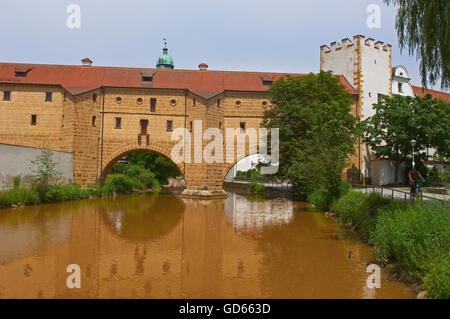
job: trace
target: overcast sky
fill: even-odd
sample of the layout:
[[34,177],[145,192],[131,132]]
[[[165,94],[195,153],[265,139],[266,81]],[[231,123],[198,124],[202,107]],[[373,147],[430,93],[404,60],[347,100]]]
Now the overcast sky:
[[[319,71],[320,59],[320,45],[361,34],[392,45],[392,65],[404,65],[409,71],[413,84],[420,84],[419,69],[415,57],[409,56],[407,51],[400,54],[395,28],[396,7],[383,5],[382,0],[185,0],[126,0],[16,0],[2,2],[0,9],[0,62],[16,62],[58,64],[79,64],[82,58],[89,57],[99,66],[155,67],[157,57],[162,53],[163,37],[167,37],[169,53],[174,59],[176,69],[197,69],[199,62],[206,62],[212,70],[230,70],[303,73]],[[69,4],[78,4],[81,9],[81,28],[68,29],[66,22],[69,15],[66,11]],[[368,15],[367,8],[370,4],[378,4],[381,8],[381,28],[369,28],[366,23]]]

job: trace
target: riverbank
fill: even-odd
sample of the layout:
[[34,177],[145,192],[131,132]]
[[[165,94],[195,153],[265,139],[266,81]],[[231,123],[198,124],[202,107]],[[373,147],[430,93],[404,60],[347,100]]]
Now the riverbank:
[[446,299],[450,298],[450,266],[448,262],[450,255],[450,227],[449,214],[446,206],[436,202],[412,202],[408,203],[384,198],[374,193],[367,195],[357,192],[350,191],[332,204],[330,212],[325,214],[329,217],[333,217],[350,227],[359,231],[366,242],[374,247],[374,255],[378,264],[388,268],[395,277],[414,286],[419,297]]
[[0,192],[0,209],[11,208],[68,201],[75,200],[79,200],[91,198],[115,196],[117,194],[127,194],[135,192],[143,192],[156,191],[161,189],[158,183],[144,183],[137,179],[121,174],[117,174],[106,179],[104,186],[94,185],[88,185],[86,188],[76,184],[50,185],[43,187],[39,185],[22,186],[16,183],[13,188]]

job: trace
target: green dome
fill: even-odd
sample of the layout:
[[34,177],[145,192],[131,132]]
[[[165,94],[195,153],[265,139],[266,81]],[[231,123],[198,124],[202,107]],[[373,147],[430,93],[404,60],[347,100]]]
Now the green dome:
[[165,44],[165,46],[163,49],[163,54],[159,57],[157,61],[156,68],[165,69],[173,69],[174,67],[174,63],[172,58],[169,54],[168,56],[168,50]]

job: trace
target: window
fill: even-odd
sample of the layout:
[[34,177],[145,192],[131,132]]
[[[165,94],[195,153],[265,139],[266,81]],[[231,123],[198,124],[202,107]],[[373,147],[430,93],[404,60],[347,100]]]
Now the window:
[[10,101],[11,99],[11,92],[9,91],[5,91],[4,94],[3,100],[6,101]]
[[193,102],[193,107],[197,106],[196,105],[196,100],[194,97]]
[[121,129],[121,119],[122,118],[118,117],[116,118],[115,119],[115,128],[117,129]]
[[120,104],[122,102],[122,98],[120,97],[116,97],[116,99],[115,100],[117,104]]
[[218,126],[219,130],[221,130],[222,126],[222,122],[219,122],[219,128]]
[[171,99],[170,101],[170,105],[173,106],[177,105],[176,104],[176,100],[175,99]]
[[150,82],[154,79],[150,76],[142,76],[142,81],[146,82]]
[[173,128],[173,121],[169,120],[167,122],[167,130],[168,132],[172,132]]
[[399,82],[398,85],[398,92],[400,93],[404,92],[402,90],[402,83]]
[[240,122],[240,129],[241,133],[245,133],[245,129],[246,123],[244,122]]
[[16,77],[26,77],[27,73],[28,72],[16,71],[15,74]]
[[52,102],[52,92],[48,92],[46,93],[46,97],[45,101],[48,102]]
[[190,125],[189,132],[192,132],[193,126],[192,120],[191,122],[190,120]]
[[156,107],[157,99],[155,98],[151,98],[150,101],[150,112],[156,112]]
[[31,125],[37,125],[37,115],[33,114],[32,116],[31,114]]
[[382,101],[382,94],[379,93],[378,96],[378,103],[381,103]]
[[96,125],[96,116],[92,116],[92,127],[95,127]]
[[217,102],[217,107],[220,107],[220,99],[218,99]]
[[93,94],[93,102],[96,103],[97,101],[97,94]]

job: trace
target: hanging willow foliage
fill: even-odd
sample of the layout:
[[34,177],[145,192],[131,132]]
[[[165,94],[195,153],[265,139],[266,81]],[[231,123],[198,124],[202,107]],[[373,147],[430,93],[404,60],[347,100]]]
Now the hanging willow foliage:
[[420,69],[422,80],[422,85],[426,88],[428,84],[435,85],[441,78],[441,89],[449,89],[449,58],[450,54],[448,44],[449,37],[450,37],[448,20],[449,0],[383,0],[387,4],[399,5],[396,21],[396,27],[399,39],[400,49],[408,48],[410,55],[415,54],[420,63]]

